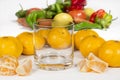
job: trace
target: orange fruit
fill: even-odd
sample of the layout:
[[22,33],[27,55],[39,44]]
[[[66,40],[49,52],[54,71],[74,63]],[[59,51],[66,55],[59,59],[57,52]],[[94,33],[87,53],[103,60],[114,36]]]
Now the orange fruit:
[[79,47],[81,44],[81,42],[85,37],[93,35],[98,36],[98,34],[94,31],[90,29],[85,29],[87,30],[79,30],[79,31],[75,33],[74,37],[75,47],[77,49],[79,49]]
[[38,30],[36,33],[39,35],[43,36],[43,39],[44,37],[47,42],[47,37],[50,30],[51,29],[40,29],[42,30]]
[[105,71],[108,67],[108,63],[107,63],[103,61],[99,58],[97,57],[92,53],[90,53],[87,58],[84,59],[79,62],[78,67],[79,65],[79,70],[83,72],[89,72],[93,71],[99,73],[101,73]]
[[32,69],[32,63],[31,59],[27,59],[29,58],[25,59],[24,59],[20,65],[16,68],[16,73],[21,76],[24,76],[29,75]]
[[120,41],[113,40],[109,40],[105,42],[98,50],[98,54],[99,58],[100,58],[109,64],[109,66],[114,67],[120,67]]
[[0,57],[6,55],[13,56],[17,58],[21,55],[23,50],[23,46],[21,42],[16,38],[11,36],[3,36],[5,37],[0,37]]
[[90,52],[94,53],[97,57],[97,52],[98,48],[106,41],[102,38],[94,35],[93,36],[89,36],[85,38],[81,41],[81,44],[79,50],[84,57],[86,57],[90,54],[88,53],[92,53]]
[[[22,43],[23,45],[23,54],[30,55],[34,54],[34,49],[33,38],[33,33],[29,32],[24,32],[20,33],[17,37]],[[45,42],[44,38],[41,36],[37,34],[34,35],[35,37],[34,36],[35,42],[35,47],[38,49],[40,49],[44,46]]]
[[47,41],[49,45],[53,48],[58,49],[69,48],[67,47],[71,46],[71,42],[72,44],[71,39],[71,35],[67,29],[62,27],[61,28],[59,27],[55,27],[57,28],[52,28],[49,33],[48,36]]
[[18,59],[16,57],[5,55],[7,56],[2,56],[0,59],[0,75],[7,76],[15,75],[16,73],[16,71],[15,71],[18,65]]

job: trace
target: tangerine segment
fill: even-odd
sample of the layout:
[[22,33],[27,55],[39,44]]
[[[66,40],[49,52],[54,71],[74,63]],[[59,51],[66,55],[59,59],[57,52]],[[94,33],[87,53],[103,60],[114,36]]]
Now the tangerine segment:
[[18,62],[17,58],[10,56],[4,56],[0,58],[0,75],[7,76],[15,75],[17,73],[15,71],[18,65]]
[[32,60],[30,59],[26,59],[23,61],[24,62],[20,64],[16,69],[16,73],[21,76],[25,76],[29,74],[31,72],[32,68]]
[[107,65],[109,64],[107,63],[93,54],[94,53],[90,53],[87,58],[89,60],[93,60],[101,62]]
[[79,70],[82,72],[88,72],[93,71],[86,65],[88,61],[87,59],[84,59],[80,61],[78,65],[79,65]]
[[104,72],[108,67],[108,63],[107,63],[103,61],[99,58],[97,57],[92,53],[90,53],[87,58],[86,58],[82,60],[81,61],[78,66],[79,66],[80,70],[80,71],[84,72],[88,72],[92,71],[100,73]]
[[87,67],[91,69],[96,72],[101,73],[105,71],[108,66],[107,64],[106,66],[106,64],[99,61],[91,60],[89,60],[87,64]]

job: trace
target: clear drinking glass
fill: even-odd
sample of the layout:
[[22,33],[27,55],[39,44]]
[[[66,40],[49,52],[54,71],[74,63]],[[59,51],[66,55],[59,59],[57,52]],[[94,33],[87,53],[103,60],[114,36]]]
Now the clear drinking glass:
[[[34,37],[33,37],[35,52],[35,57],[34,55],[35,62],[41,69],[50,70],[62,70],[72,67],[73,63],[73,56],[74,58],[73,54],[74,48],[73,33],[74,29],[73,26],[75,25],[71,24],[66,26],[55,26],[54,24],[54,28],[52,25],[51,27],[51,22],[52,24],[53,20],[47,19],[43,19],[39,20],[39,23],[35,24],[34,25]],[[41,40],[37,40],[38,36],[37,38],[38,35],[40,39],[41,38]],[[40,37],[42,36],[42,38]],[[44,37],[44,41],[43,39]]]

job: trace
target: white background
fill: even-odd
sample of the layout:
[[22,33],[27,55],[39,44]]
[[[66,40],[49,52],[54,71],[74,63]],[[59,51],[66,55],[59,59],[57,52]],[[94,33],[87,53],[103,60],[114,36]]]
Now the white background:
[[[96,73],[84,73],[79,71],[78,68],[74,67],[73,68],[61,71],[46,71],[38,69],[33,64],[33,69],[31,74],[28,76],[21,77],[16,75],[14,76],[7,76],[9,77],[4,76],[0,76],[0,80],[120,80],[120,68],[110,68],[106,71],[105,72],[100,74]],[[19,4],[21,4],[22,5],[24,9],[28,9],[34,7],[38,7],[42,8],[46,7],[45,3],[47,2],[44,0],[0,0],[0,36],[15,36],[24,31],[31,31],[28,29],[26,29],[21,26],[16,22],[17,18],[15,15],[16,11],[20,10],[20,8]],[[116,40],[120,40],[120,12],[119,8],[120,2],[119,0],[87,0],[87,6],[85,7],[90,7],[96,10],[101,9],[105,9],[107,11],[111,10],[111,13],[115,19],[117,17],[119,18],[111,24],[110,28],[105,31],[106,30],[94,30],[98,32],[98,34],[106,40],[111,40],[109,39]],[[50,3],[54,2],[54,0],[49,0]],[[32,59],[33,59],[33,57],[29,57]]]

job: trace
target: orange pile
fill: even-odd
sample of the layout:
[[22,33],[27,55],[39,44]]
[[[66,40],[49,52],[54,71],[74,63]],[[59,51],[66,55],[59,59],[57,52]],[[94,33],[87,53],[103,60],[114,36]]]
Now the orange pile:
[[17,36],[17,40],[18,38],[21,42],[23,46],[23,52],[22,53],[26,55],[33,55],[34,53],[34,49],[33,36],[36,36],[34,37],[35,43],[36,45],[34,46],[38,49],[40,49],[44,46],[45,42],[44,38],[43,37],[36,34],[37,35],[33,35],[33,33],[31,32],[23,32],[21,33]]
[[85,38],[81,41],[81,43],[79,47],[79,50],[84,57],[87,57],[89,54],[91,52],[97,56],[98,56],[98,52],[97,52],[99,48],[105,41],[104,39],[98,36],[92,35],[93,36],[89,36]]
[[79,30],[76,34],[75,32],[74,39],[75,43],[74,41],[75,45],[75,48],[78,49],[79,49],[80,44],[81,46],[81,41],[85,38],[89,36],[96,35],[94,36],[99,36],[94,30],[88,29],[84,29],[86,30]]

